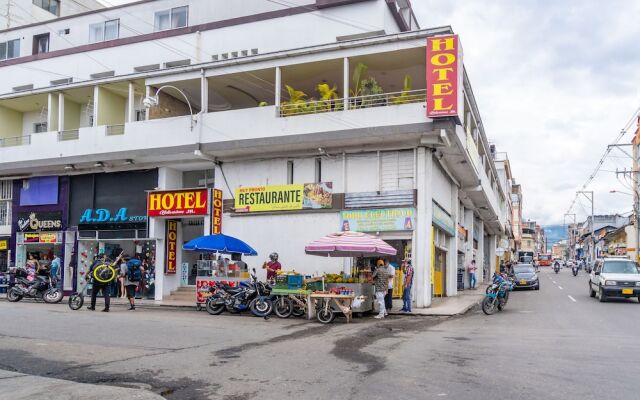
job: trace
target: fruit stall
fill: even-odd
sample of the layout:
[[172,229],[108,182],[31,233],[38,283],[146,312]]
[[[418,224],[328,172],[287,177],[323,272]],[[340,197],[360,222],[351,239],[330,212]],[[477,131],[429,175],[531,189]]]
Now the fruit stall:
[[363,296],[364,298],[363,302],[358,302],[357,305],[352,307],[352,312],[361,313],[372,311],[374,308],[375,295],[372,276],[372,272],[367,275],[365,274],[354,277],[346,277],[340,274],[326,274],[325,277],[326,288],[329,290],[342,288],[349,289],[350,293],[356,298]]

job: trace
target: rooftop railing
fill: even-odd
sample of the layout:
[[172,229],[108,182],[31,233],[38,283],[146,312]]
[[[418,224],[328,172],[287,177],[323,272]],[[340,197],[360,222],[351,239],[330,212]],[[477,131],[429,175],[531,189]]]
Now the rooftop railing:
[[[349,110],[388,106],[426,102],[426,90],[423,89],[408,91],[394,92],[352,97],[346,100]],[[340,111],[344,110],[345,99],[302,101],[292,103],[283,103],[279,108],[279,116],[283,117]]]
[[12,147],[25,145],[29,145],[31,142],[31,135],[22,135],[24,136],[20,136],[4,138],[0,139],[0,147]]

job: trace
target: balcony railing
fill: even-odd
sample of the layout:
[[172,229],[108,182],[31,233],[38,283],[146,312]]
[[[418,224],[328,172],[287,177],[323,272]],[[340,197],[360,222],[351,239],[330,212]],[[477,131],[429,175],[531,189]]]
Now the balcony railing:
[[64,141],[75,140],[79,139],[79,130],[77,129],[72,129],[74,130],[69,130],[59,131],[58,134],[58,141]]
[[[426,102],[426,89],[386,93],[354,97],[348,99],[348,109],[359,109],[377,107],[382,107],[413,103]],[[279,116],[283,117],[340,111],[344,111],[344,99],[337,99],[333,100],[324,100],[290,103],[282,104],[279,108]]]
[[106,127],[106,135],[108,136],[123,135],[125,132],[125,125],[109,125],[107,126]]
[[31,135],[26,135],[22,136],[12,137],[0,139],[0,147],[12,147],[16,146],[29,145],[31,142]]

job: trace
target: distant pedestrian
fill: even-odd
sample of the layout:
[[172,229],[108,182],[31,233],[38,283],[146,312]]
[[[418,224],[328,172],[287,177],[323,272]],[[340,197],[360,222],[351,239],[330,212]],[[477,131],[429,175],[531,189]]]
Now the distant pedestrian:
[[140,257],[137,255],[121,265],[121,275],[124,279],[124,283],[126,290],[127,299],[129,300],[130,306],[129,310],[135,310],[135,300],[136,290],[142,279],[143,273],[144,271]]
[[411,292],[414,274],[414,269],[412,265],[411,260],[405,260],[403,264],[404,273],[403,290],[402,298],[403,302],[403,306],[401,311],[406,312],[411,312],[411,303],[412,301],[411,296]]
[[389,276],[388,286],[388,290],[385,299],[385,306],[387,313],[392,309],[393,303],[393,293],[395,273],[395,268],[388,262],[390,261],[385,261],[385,265],[387,268],[387,272]]
[[470,289],[476,289],[476,282],[477,284],[476,275],[477,268],[476,265],[476,261],[475,259],[470,262],[470,263],[467,268],[469,276],[469,285]]
[[388,291],[388,285],[389,277],[388,270],[383,260],[378,260],[376,269],[373,274],[374,283],[376,300],[378,304],[379,308],[379,314],[374,318],[380,319],[384,318],[387,313],[385,307],[385,296]]
[[50,277],[53,287],[58,287],[58,282],[60,281],[60,277],[61,261],[58,255],[56,254],[55,254],[51,263],[49,274],[50,272]]

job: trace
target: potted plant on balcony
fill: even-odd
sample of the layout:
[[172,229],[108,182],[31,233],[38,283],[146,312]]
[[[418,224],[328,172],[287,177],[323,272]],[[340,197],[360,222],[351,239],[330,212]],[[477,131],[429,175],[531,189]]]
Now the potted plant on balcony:
[[368,73],[368,66],[363,63],[357,63],[352,79],[353,81],[353,89],[350,91],[352,99],[350,101],[350,108],[362,108],[386,104],[386,100],[384,96],[375,96],[378,95],[382,95],[384,91],[375,78],[370,76],[364,79],[363,78]]
[[390,102],[395,105],[406,104],[412,101],[416,101],[417,95],[410,94],[412,87],[412,78],[408,73],[404,78],[403,88],[399,96],[390,96]]

